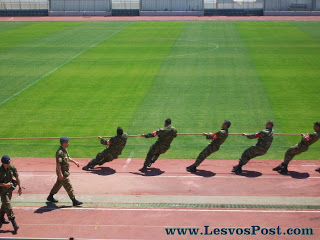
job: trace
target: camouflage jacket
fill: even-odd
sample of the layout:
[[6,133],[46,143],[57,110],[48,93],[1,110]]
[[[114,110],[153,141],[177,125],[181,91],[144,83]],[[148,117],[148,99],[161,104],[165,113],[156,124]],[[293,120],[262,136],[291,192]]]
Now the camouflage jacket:
[[[56,161],[59,165],[60,163],[61,171],[61,172],[64,177],[68,177],[70,175],[69,170],[69,161],[70,159],[67,149],[64,149],[60,146],[56,153]],[[58,176],[58,171],[57,174]]]
[[158,136],[158,138],[157,143],[162,145],[169,146],[173,140],[177,135],[177,130],[172,126],[170,125],[163,128],[158,129],[158,130],[151,133],[145,135],[145,138],[149,138],[153,137]]
[[101,139],[101,144],[110,146],[108,147],[109,151],[113,153],[114,154],[119,155],[123,152],[122,151],[126,144],[128,138],[128,134],[124,132],[122,135],[117,135],[112,137],[108,140]]
[[[5,169],[3,165],[0,166],[0,183],[8,183],[12,181],[13,177],[15,177],[15,178],[19,176],[17,171],[15,167],[11,164],[10,165],[8,169]],[[9,189],[5,187],[0,187],[0,192],[7,192]]]
[[212,134],[212,133],[207,134],[206,137],[208,139],[212,139],[212,144],[220,146],[220,145],[224,143],[228,136],[228,129],[221,129],[221,130],[217,132]]
[[257,141],[256,147],[262,150],[267,151],[270,147],[272,143],[274,134],[274,132],[272,128],[268,128],[266,129],[261,131],[254,134],[248,135],[247,134],[247,138],[251,139],[258,138],[258,143]]
[[302,146],[306,146],[308,147],[314,143],[319,140],[320,136],[320,131],[316,132],[314,132],[304,135],[298,145]]

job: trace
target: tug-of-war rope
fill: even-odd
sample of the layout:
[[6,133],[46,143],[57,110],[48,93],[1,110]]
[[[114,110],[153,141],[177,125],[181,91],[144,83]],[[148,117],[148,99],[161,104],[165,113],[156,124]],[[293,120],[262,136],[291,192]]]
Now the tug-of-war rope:
[[[60,139],[60,137],[31,137],[27,138],[0,138],[0,140],[51,140]],[[71,139],[92,139],[99,138],[99,136],[90,136],[86,137],[68,137]],[[280,136],[301,136],[301,134],[297,134],[281,133],[276,133],[273,135]],[[177,135],[183,135],[187,136],[198,135],[202,135],[205,133],[177,133]],[[242,133],[229,133],[229,135],[242,135]],[[141,135],[130,135],[127,137],[141,137]],[[106,138],[110,138],[113,136],[102,136],[100,137]]]

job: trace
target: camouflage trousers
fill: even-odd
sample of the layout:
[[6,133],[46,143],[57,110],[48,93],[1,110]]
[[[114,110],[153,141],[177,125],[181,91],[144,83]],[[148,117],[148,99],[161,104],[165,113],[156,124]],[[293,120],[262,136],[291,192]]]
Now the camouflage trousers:
[[149,166],[157,160],[160,155],[161,154],[165,153],[170,147],[170,146],[163,145],[156,143],[150,147],[150,148],[145,160],[144,165],[145,166]]
[[10,190],[6,190],[8,191],[1,192],[1,201],[2,203],[0,212],[0,216],[4,216],[5,212],[7,214],[7,218],[8,216],[9,220],[11,220],[15,218],[14,214],[12,210],[11,200],[12,196],[12,191]]
[[240,164],[243,165],[244,165],[249,162],[249,160],[258,156],[260,156],[264,155],[267,151],[261,149],[256,147],[257,146],[251,146],[243,152],[241,157],[240,160]]
[[107,148],[98,153],[88,164],[89,167],[92,168],[97,165],[102,165],[107,162],[109,162],[113,160],[118,158],[118,155],[116,155],[109,151],[108,148]]
[[55,194],[59,191],[62,185],[68,194],[70,198],[70,199],[74,199],[75,197],[72,185],[71,184],[69,177],[64,177],[63,180],[59,180],[58,178],[55,184],[52,189],[51,188],[50,194],[54,195]]
[[212,144],[212,143],[210,144],[200,153],[195,162],[195,166],[197,167],[210,155],[215,152],[219,150],[220,146],[218,145]]
[[300,146],[297,144],[293,146],[288,149],[285,154],[284,160],[283,164],[287,166],[289,163],[294,157],[294,156],[299,154],[308,150],[308,147],[306,146]]

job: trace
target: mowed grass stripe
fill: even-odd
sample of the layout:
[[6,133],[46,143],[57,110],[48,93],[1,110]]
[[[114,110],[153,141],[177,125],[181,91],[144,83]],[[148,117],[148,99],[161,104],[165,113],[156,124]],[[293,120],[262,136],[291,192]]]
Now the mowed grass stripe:
[[[1,128],[6,136],[55,136],[66,135],[73,136],[110,135],[115,134],[117,126],[123,126],[127,130],[136,108],[140,103],[149,89],[161,65],[163,59],[169,52],[184,25],[182,22],[177,22],[169,27],[167,22],[155,22],[151,24],[143,22],[137,22],[119,33],[85,52],[41,81],[6,104],[1,109],[2,114],[6,114],[9,118]],[[43,142],[33,141],[26,145],[19,143],[8,148],[8,144],[0,144],[0,148],[7,152],[11,149],[15,156],[51,156],[57,145],[56,141],[47,141],[48,145],[43,146]],[[83,146],[83,140],[71,142],[70,151],[74,157],[87,157],[95,155],[102,147],[97,140],[87,141],[98,144],[93,148],[87,148]],[[27,116],[28,121],[22,124],[18,119]],[[14,105],[17,109],[13,114],[11,110]]]
[[[170,54],[165,60],[148,94],[137,111],[129,131],[147,133],[163,126],[164,120],[168,117],[172,118],[173,124],[180,132],[214,132],[219,130],[223,121],[227,119],[233,122],[229,132],[240,132],[245,131],[254,132],[264,128],[266,120],[273,117],[273,113],[269,103],[269,99],[254,67],[245,44],[244,44],[235,24],[231,22],[188,22],[185,27]],[[170,149],[162,158],[195,158],[210,141],[201,136],[179,136],[174,141]],[[255,140],[251,141],[241,137],[230,136],[220,150],[208,158],[238,159],[243,150],[249,146],[255,144]],[[149,147],[155,140],[150,138],[127,142],[126,153],[134,152],[134,157],[145,157]],[[220,48],[212,51],[216,43]],[[176,57],[182,53],[186,53],[185,57]]]
[[[320,70],[320,32],[319,23],[263,22],[243,22],[237,24],[240,33],[250,51],[250,55],[257,70],[260,78],[271,102],[271,106],[276,117],[276,130],[279,125],[284,133],[304,133],[313,131],[313,123],[319,120],[318,106],[320,82],[319,80]],[[296,157],[298,159],[319,159],[318,153],[320,149],[319,142],[310,147],[309,151]],[[282,158],[286,149],[300,141],[300,137],[276,137],[283,140],[285,147],[284,151],[280,157]]]
[[29,25],[21,29],[17,29],[3,37],[2,41],[8,41],[7,48],[0,51],[0,82],[4,93],[0,97],[0,104],[29,85],[33,83],[52,71],[84,50],[120,29],[125,23],[113,26],[109,29],[107,25],[105,28],[100,27],[100,29],[91,24],[83,23],[64,23],[58,22],[57,25],[44,23],[37,23],[32,27]]

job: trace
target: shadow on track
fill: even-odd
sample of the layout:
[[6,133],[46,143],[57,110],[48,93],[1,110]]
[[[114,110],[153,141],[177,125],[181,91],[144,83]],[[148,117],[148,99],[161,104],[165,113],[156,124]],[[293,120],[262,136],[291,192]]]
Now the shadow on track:
[[66,208],[70,208],[73,206],[58,206],[55,204],[50,202],[46,202],[46,206],[43,206],[37,209],[34,213],[42,214],[43,213],[50,212],[52,211],[61,209]]
[[262,173],[260,172],[255,171],[243,170],[242,173],[236,175],[243,176],[244,176],[248,178],[254,178],[262,176]]
[[135,172],[129,172],[132,174],[143,176],[158,176],[166,172],[164,171],[163,171],[157,168],[148,168],[147,171],[143,172],[145,173]]
[[99,168],[92,169],[91,168],[88,172],[99,175],[104,176],[112,175],[116,173],[117,172],[113,169],[109,167],[97,167]]
[[211,171],[203,170],[201,170],[197,169],[197,171],[193,173],[190,173],[198,176],[201,176],[207,178],[213,177],[217,174]]

